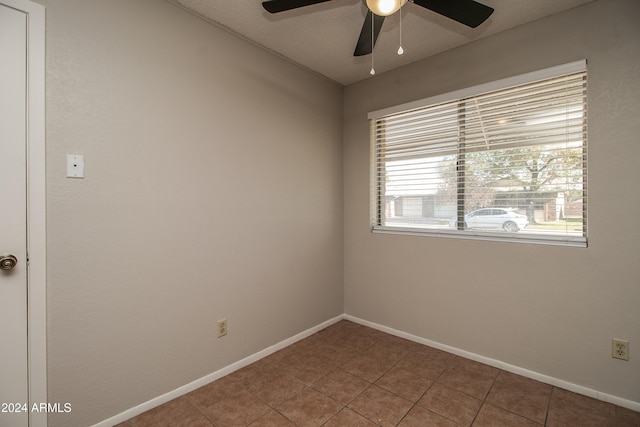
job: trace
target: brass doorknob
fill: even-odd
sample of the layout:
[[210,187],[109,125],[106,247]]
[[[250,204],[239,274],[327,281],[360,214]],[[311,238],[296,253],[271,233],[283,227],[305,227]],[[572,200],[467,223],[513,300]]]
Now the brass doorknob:
[[18,261],[16,257],[14,255],[8,254],[4,254],[6,255],[0,255],[0,269],[3,270],[10,270],[14,268]]

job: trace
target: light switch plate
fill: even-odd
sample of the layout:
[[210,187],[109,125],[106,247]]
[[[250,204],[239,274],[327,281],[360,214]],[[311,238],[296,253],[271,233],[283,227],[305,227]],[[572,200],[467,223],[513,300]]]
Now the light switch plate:
[[66,176],[69,178],[84,178],[84,159],[83,155],[79,155],[67,154],[67,172]]

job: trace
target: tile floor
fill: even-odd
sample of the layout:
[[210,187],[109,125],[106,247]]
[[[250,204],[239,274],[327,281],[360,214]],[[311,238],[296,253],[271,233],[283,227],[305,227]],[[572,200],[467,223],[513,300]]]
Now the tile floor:
[[348,321],[341,321],[309,337],[216,381],[120,424],[119,427],[159,426],[232,427],[236,426],[269,427],[316,426],[341,427],[506,426],[640,426],[640,413],[589,398],[400,338]]

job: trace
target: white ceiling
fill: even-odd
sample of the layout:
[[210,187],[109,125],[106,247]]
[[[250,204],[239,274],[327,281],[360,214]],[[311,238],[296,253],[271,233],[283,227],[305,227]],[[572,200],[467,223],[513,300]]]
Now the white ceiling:
[[[363,0],[334,0],[276,14],[270,14],[264,10],[259,0],[170,0],[211,22],[239,35],[260,46],[342,85],[347,85],[370,77],[371,55],[354,57],[353,52],[362,27],[367,9]],[[409,2],[402,9],[402,44],[405,53],[401,56],[397,55],[400,37],[399,24],[399,13],[386,18],[374,50],[373,58],[377,74],[408,64],[461,45],[589,2],[594,0],[480,0],[484,4],[496,10],[488,20],[475,29],[470,28]]]

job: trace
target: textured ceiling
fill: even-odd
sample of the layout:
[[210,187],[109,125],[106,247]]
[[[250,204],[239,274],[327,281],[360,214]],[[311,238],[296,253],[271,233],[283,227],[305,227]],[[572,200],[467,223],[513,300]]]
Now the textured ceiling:
[[[264,10],[259,0],[169,0],[212,22],[260,46],[342,85],[347,85],[370,77],[372,56],[354,57],[353,53],[367,10],[363,0],[334,0],[276,14],[270,14]],[[400,21],[398,13],[386,19],[374,50],[373,57],[375,68],[377,74],[408,64],[461,45],[589,2],[594,0],[481,0],[483,4],[493,7],[495,11],[491,17],[477,28],[472,29],[414,4],[410,0],[402,9],[402,45],[405,53],[401,56],[397,55],[400,37]]]

